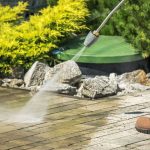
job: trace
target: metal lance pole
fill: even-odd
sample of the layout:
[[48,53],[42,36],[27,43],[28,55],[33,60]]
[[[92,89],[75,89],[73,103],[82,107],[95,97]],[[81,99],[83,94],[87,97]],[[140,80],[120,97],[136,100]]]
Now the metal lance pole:
[[102,23],[96,30],[92,32],[93,31],[90,31],[85,39],[84,44],[85,47],[89,47],[90,46],[98,39],[100,30],[103,28],[110,18],[119,8],[125,1],[126,0],[122,0],[109,14]]

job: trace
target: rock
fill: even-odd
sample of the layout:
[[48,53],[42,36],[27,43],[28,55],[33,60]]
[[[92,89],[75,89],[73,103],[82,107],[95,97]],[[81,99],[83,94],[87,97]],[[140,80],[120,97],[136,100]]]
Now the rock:
[[24,81],[21,79],[6,79],[8,78],[2,80],[3,83],[2,86],[7,87],[12,87],[18,88],[22,87],[20,88],[24,87]]
[[52,85],[49,89],[49,91],[59,93],[61,94],[74,95],[76,94],[76,87],[71,86],[67,84],[57,83],[53,84]]
[[26,74],[24,78],[25,84],[26,82],[26,87],[31,90],[35,91],[39,90],[39,88],[46,90],[55,92],[60,93],[70,94],[72,95],[76,93],[76,87],[71,86],[80,80],[82,75],[80,70],[77,64],[73,61],[68,61],[57,65],[52,68],[49,67],[45,64],[39,62],[35,62]]
[[24,78],[24,80],[26,87],[37,86],[41,86],[43,83],[45,76],[46,72],[50,67],[49,68],[46,64],[36,61],[28,71],[25,75]]
[[131,84],[130,86],[133,91],[141,91],[142,92],[143,91],[150,90],[150,86],[140,85],[142,84],[136,83],[135,84]]
[[53,69],[49,69],[46,73],[45,77],[45,81],[48,80],[52,80],[58,83],[60,83],[72,85],[80,81],[81,79],[82,74],[78,66],[74,61],[70,60],[59,64],[55,66],[54,67]]
[[120,90],[118,88],[117,75],[118,74],[112,73],[109,75],[109,84],[111,85],[112,89],[114,89],[116,91]]
[[2,85],[0,86],[6,87],[10,87],[10,85],[11,79],[7,78],[6,78],[2,80]]
[[145,84],[148,80],[147,76],[146,78],[146,73],[142,70],[139,70],[132,72],[133,78],[134,76],[133,81],[136,83]]
[[12,79],[9,85],[11,87],[23,87],[24,85],[24,81],[21,79]]
[[148,82],[148,77],[147,77],[145,72],[142,70],[138,70],[131,72],[122,74],[122,75],[118,77],[119,80],[117,81],[121,82],[119,81],[123,82],[121,81],[125,82],[123,81],[127,82],[134,83],[146,84],[147,80]]
[[28,88],[33,94],[40,90],[41,91],[45,91],[57,93],[61,94],[74,95],[76,94],[76,89],[77,91],[76,87],[71,86],[67,84],[57,83],[50,83],[50,80],[48,84],[46,82],[42,87],[38,86],[32,86]]
[[31,91],[33,95],[34,92],[34,94],[40,90],[41,86],[29,86],[31,87],[26,87],[26,89]]
[[47,82],[48,80],[52,80],[53,76],[55,75],[54,70],[55,69],[48,67],[50,68],[46,68],[46,74],[45,72],[44,82]]
[[90,78],[83,80],[83,84],[82,82],[81,86],[78,91],[77,96],[82,97],[88,97],[94,99],[94,98],[98,98],[106,96],[115,95],[117,92],[118,88],[117,84],[117,80],[115,74],[111,74],[109,77],[103,76],[97,76],[94,78]]
[[148,86],[142,85],[138,83],[134,83],[130,84],[131,83],[127,83],[123,85],[121,85],[123,86],[119,88],[122,88],[122,91],[117,93],[118,96],[125,95],[132,93],[140,92],[148,90],[150,90],[150,86]]
[[9,84],[8,83],[4,83],[0,86],[7,87],[9,87]]
[[1,81],[4,83],[10,83],[12,80],[13,79],[5,78]]
[[150,81],[147,76],[145,72],[142,70],[138,70],[128,73],[123,74],[120,76],[118,76],[118,85],[120,90],[122,90],[116,95],[125,95],[131,93],[133,93],[146,90],[150,89],[150,87],[147,85],[150,85]]
[[150,78],[150,74],[149,72],[146,76],[149,80]]

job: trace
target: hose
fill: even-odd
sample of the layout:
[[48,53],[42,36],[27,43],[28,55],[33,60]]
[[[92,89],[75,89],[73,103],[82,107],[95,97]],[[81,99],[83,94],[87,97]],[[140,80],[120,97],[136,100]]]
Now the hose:
[[102,23],[97,29],[96,31],[97,33],[100,32],[100,31],[104,26],[110,18],[118,9],[125,1],[126,0],[122,0],[109,14]]

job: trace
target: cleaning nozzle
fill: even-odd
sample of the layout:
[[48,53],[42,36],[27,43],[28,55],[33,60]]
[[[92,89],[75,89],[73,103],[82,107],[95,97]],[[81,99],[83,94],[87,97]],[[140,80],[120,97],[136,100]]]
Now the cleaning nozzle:
[[96,31],[92,31],[94,32],[90,31],[86,37],[84,42],[84,46],[87,47],[91,46],[98,38],[99,37],[99,33]]
[[102,23],[102,24],[97,28],[98,29],[93,32],[90,31],[87,36],[84,42],[85,47],[89,47],[90,46],[98,39],[99,35],[99,33],[106,23],[107,23],[109,19],[118,9],[125,1],[126,0],[121,0],[118,4],[108,15]]

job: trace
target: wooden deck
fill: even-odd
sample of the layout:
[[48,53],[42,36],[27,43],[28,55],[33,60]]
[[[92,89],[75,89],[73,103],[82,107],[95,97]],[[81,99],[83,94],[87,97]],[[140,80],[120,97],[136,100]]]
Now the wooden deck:
[[[27,91],[20,90],[16,90],[0,88],[0,150],[68,150],[107,150],[111,149],[116,150],[150,150],[150,135],[143,134],[136,131],[134,127],[135,126],[135,122],[138,116],[150,116],[150,91],[145,92],[141,94],[134,94],[134,96],[111,97],[93,101],[87,100],[81,100],[67,97],[53,96],[53,99],[50,98],[48,106],[48,110],[46,115],[44,121],[40,123],[29,124],[25,123],[20,123],[6,122],[6,115],[10,115],[4,111],[8,110],[17,109],[23,107],[27,102],[31,96]],[[50,93],[47,97],[51,97]]]

